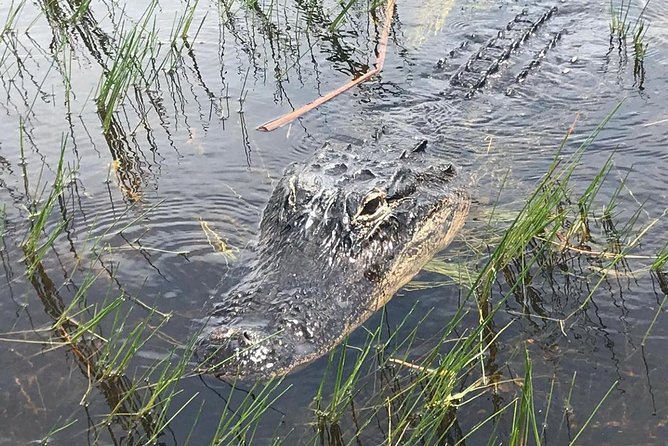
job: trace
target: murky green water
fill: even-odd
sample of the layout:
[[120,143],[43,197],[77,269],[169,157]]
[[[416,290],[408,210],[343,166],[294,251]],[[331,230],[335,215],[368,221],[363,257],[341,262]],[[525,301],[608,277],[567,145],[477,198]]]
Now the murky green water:
[[[543,407],[552,386],[553,407],[545,433],[546,444],[568,444],[610,388],[615,386],[578,441],[582,444],[666,444],[668,418],[665,349],[668,327],[663,310],[657,310],[667,291],[646,267],[665,242],[668,226],[661,216],[668,204],[664,173],[668,167],[668,96],[668,7],[653,1],[645,10],[647,51],[642,68],[635,65],[632,37],[625,48],[609,38],[609,2],[558,2],[559,13],[522,46],[478,94],[468,101],[450,87],[450,76],[522,9],[544,11],[551,2],[445,1],[402,2],[398,3],[383,76],[356,88],[272,134],[257,132],[254,127],[333,89],[372,66],[379,28],[365,3],[353,6],[337,32],[326,30],[341,9],[335,2],[293,1],[255,3],[161,0],[147,18],[145,2],[91,1],[88,11],[79,2],[67,0],[1,1],[0,19],[8,23],[0,38],[0,202],[4,208],[0,308],[0,444],[27,444],[53,434],[53,444],[134,444],[128,426],[100,424],[119,400],[118,390],[132,385],[133,375],[113,389],[91,386],[80,358],[65,346],[53,329],[55,309],[66,305],[84,288],[89,308],[76,319],[87,320],[100,305],[121,294],[127,295],[126,325],[101,321],[100,336],[129,332],[150,315],[154,324],[161,319],[146,308],[173,315],[137,353],[130,367],[138,376],[189,338],[193,320],[203,316],[205,301],[254,236],[261,212],[276,180],[289,163],[303,160],[330,139],[359,144],[385,126],[388,143],[400,144],[426,137],[434,150],[464,167],[470,176],[474,203],[469,224],[444,258],[474,259],[471,247],[492,207],[513,216],[548,167],[570,126],[576,127],[563,152],[570,155],[621,100],[625,103],[587,151],[571,185],[580,194],[611,155],[614,166],[596,201],[602,207],[615,196],[614,220],[620,233],[631,220],[630,240],[650,227],[628,261],[611,271],[589,301],[591,281],[582,279],[604,265],[576,257],[571,271],[538,277],[535,293],[509,297],[494,321],[497,328],[514,321],[499,337],[491,363],[503,381],[523,376],[523,349],[526,344],[533,359],[537,404]],[[401,331],[418,328],[415,356],[421,355],[456,311],[463,290],[438,273],[424,272],[386,306],[386,331],[391,331],[412,311]],[[195,395],[157,440],[166,444],[208,444],[228,403],[229,385],[210,378],[188,377],[181,381],[170,415]],[[273,436],[287,437],[286,445],[308,441],[314,433],[312,403],[328,361],[324,358],[289,376],[281,386],[288,391],[274,404],[256,433],[253,444],[268,444]],[[65,228],[43,259],[38,280],[28,280],[21,243],[29,226],[31,205],[54,178],[61,148],[68,168],[77,171],[46,225],[49,233],[65,221]],[[102,77],[110,71],[123,39],[134,28],[145,39],[155,39],[151,53],[133,60],[143,67],[107,122],[94,103]],[[463,433],[512,400],[516,388],[499,387],[459,409],[458,425]],[[387,429],[387,419],[377,415],[355,444],[379,444]],[[515,77],[558,31],[562,36],[520,83]],[[340,425],[346,441],[353,441],[359,407],[348,407]],[[370,375],[358,398],[361,405],[373,400],[384,379]],[[192,21],[185,41],[171,32],[192,9]],[[480,445],[492,432],[488,425],[465,442]],[[360,329],[351,336],[350,345],[363,345],[366,333]],[[478,319],[474,306],[464,322],[474,326]],[[596,237],[605,238],[601,221],[591,228]],[[563,324],[556,322],[584,304],[584,308]],[[236,392],[229,405],[239,404],[245,393]],[[98,277],[88,289],[85,277]],[[378,314],[366,326],[379,326]],[[219,252],[223,239],[229,254]]]

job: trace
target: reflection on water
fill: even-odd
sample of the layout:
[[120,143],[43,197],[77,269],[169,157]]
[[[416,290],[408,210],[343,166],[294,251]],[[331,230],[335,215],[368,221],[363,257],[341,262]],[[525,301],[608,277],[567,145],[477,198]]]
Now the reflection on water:
[[[370,137],[400,145],[424,138],[442,156],[464,167],[470,176],[474,206],[469,224],[443,260],[476,269],[475,261],[488,253],[498,233],[513,219],[532,186],[548,168],[569,127],[574,129],[562,153],[568,156],[622,99],[625,103],[589,148],[569,184],[581,194],[613,152],[612,165],[593,207],[613,206],[588,222],[588,236],[558,256],[539,258],[529,271],[530,280],[519,281],[526,266],[518,260],[502,269],[488,302],[470,303],[461,327],[476,327],[481,317],[494,316],[481,335],[492,344],[482,363],[492,390],[446,414],[441,427],[445,444],[486,442],[495,426],[485,424],[474,438],[464,438],[479,421],[508,405],[516,397],[524,370],[522,347],[527,344],[533,361],[535,404],[553,401],[543,439],[565,445],[587,424],[579,442],[608,444],[661,443],[666,435],[664,346],[668,331],[663,315],[668,288],[665,272],[647,270],[666,238],[665,212],[668,194],[663,174],[668,165],[665,87],[668,83],[665,3],[650,3],[642,15],[648,26],[641,41],[610,39],[608,10],[593,2],[557,2],[558,12],[530,34],[492,71],[486,58],[502,50],[498,33],[526,9],[529,17],[541,16],[554,5],[549,2],[398,2],[384,73],[272,134],[254,132],[254,128],[369,70],[383,18],[365,2],[355,2],[341,17],[338,2],[190,2],[174,0],[151,3],[36,1],[1,2],[0,9],[0,253],[3,269],[0,281],[0,408],[0,443],[21,444],[49,437],[60,441],[142,444],[164,420],[156,414],[177,415],[157,441],[170,444],[208,444],[217,434],[219,416],[261,401],[264,390],[231,391],[229,384],[205,377],[180,381],[170,406],[161,401],[140,419],[106,415],[140,412],[155,393],[136,377],[157,378],[153,363],[182,348],[210,295],[242,278],[243,273],[223,274],[247,257],[264,204],[286,165],[303,159],[330,139],[361,145]],[[355,397],[336,419],[318,418],[313,401],[328,363],[326,357],[286,378],[252,444],[266,444],[276,435],[328,444],[374,444],[389,432],[415,377],[405,365],[383,361],[380,348],[367,359]],[[381,326],[380,340],[416,336],[406,362],[425,356],[457,309],[464,291],[436,262],[367,324],[369,331]],[[62,226],[52,249],[33,261],[20,247],[57,171],[58,154],[64,144],[67,170],[74,172],[45,226],[45,235]],[[129,339],[153,307],[160,312],[127,369],[92,386],[91,378],[109,371],[96,370],[102,339]],[[120,294],[119,313],[125,322],[105,318],[97,328],[98,339],[71,339],[77,328]],[[122,60],[135,75],[100,107],[101,86]],[[583,251],[620,252],[642,233],[642,241],[611,269]],[[466,100],[451,79],[464,68],[481,85],[472,99]],[[118,55],[134,29],[138,31],[137,47],[155,41],[128,59]],[[351,335],[349,355],[366,341],[364,328]],[[508,439],[511,414],[497,424],[499,438]],[[78,313],[68,313],[81,290],[87,291]],[[613,389],[589,424],[586,420],[615,382]],[[35,276],[26,276],[26,262],[37,264]],[[507,299],[495,315],[491,311],[505,294]],[[636,17],[641,8],[634,4],[628,16]],[[485,62],[484,83],[478,65]]]

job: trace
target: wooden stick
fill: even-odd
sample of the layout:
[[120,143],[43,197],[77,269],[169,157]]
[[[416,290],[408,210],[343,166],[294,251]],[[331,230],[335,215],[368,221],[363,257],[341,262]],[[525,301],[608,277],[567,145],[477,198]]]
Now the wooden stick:
[[395,0],[388,0],[386,7],[386,16],[384,25],[378,47],[378,54],[374,68],[358,78],[353,80],[326,94],[298,108],[293,111],[258,126],[255,130],[267,132],[272,131],[288,123],[346,91],[380,73],[384,64],[387,49],[389,36],[393,15]]
[[379,72],[377,71],[379,70],[373,69],[355,80],[351,81],[336,89],[306,104],[291,112],[274,119],[257,127],[256,130],[268,132],[276,129],[292,121],[302,115],[328,101],[356,85],[367,80]]
[[385,21],[384,25],[379,42],[378,47],[378,55],[376,60],[375,69],[376,73],[380,73],[384,65],[388,43],[391,26],[393,20],[395,0],[389,0],[386,6],[385,17]]

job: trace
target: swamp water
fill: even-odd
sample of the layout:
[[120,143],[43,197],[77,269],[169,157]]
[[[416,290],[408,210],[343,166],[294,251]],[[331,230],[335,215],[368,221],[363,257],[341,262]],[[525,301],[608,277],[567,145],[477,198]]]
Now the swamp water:
[[[382,5],[369,15],[370,4],[354,1],[344,14],[338,2],[161,1],[124,3],[113,0],[0,1],[0,227],[3,270],[0,291],[0,444],[105,444],[398,444],[508,444],[514,442],[513,408],[527,386],[525,352],[531,357],[534,411],[539,438],[546,444],[666,444],[668,437],[666,339],[668,331],[663,304],[668,287],[661,271],[648,268],[666,247],[668,96],[668,7],[662,2],[632,5],[591,1],[555,2],[560,11],[523,44],[471,100],[450,85],[449,77],[525,7],[530,17],[554,5],[550,2],[448,1],[398,2],[383,74],[271,134],[253,128],[364,73],[375,61],[374,50],[383,19]],[[472,212],[462,234],[384,309],[349,337],[348,345],[269,386],[224,382],[192,374],[192,364],[180,361],[206,303],[227,270],[237,264],[254,237],[262,209],[283,169],[292,162],[304,160],[330,138],[359,145],[385,127],[389,142],[422,139],[471,175]],[[557,243],[552,255],[528,269],[531,280],[516,281],[540,240],[535,240],[498,273],[485,302],[467,297],[469,286],[557,156],[565,162],[622,101],[621,105],[586,150],[566,186],[573,201],[559,200],[559,207],[576,207],[602,168],[610,171],[584,212],[592,239],[565,249]],[[460,318],[429,367],[433,367],[479,326],[480,308],[501,305],[480,334],[480,355],[455,373],[457,387],[435,399],[428,385],[420,397],[435,402],[406,409],[408,391],[424,372],[422,363],[454,316]],[[434,414],[434,404],[443,406],[431,435],[410,437]],[[627,38],[610,37],[614,17],[629,25]],[[633,42],[640,14],[647,31]],[[348,376],[357,376],[350,389],[342,385]],[[358,371],[355,360],[367,350]]]

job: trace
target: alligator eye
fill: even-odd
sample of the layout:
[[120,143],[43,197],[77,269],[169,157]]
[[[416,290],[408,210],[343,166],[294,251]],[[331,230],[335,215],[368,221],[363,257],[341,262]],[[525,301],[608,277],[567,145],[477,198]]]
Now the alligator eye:
[[382,196],[376,196],[365,203],[359,214],[363,216],[370,216],[376,213],[382,205],[384,200]]
[[242,335],[244,339],[245,340],[250,343],[252,340],[249,332],[243,330]]
[[372,190],[364,199],[364,201],[360,205],[357,212],[353,218],[353,222],[361,223],[365,223],[374,221],[386,213],[385,211],[388,210],[385,198],[385,193],[378,190]]

